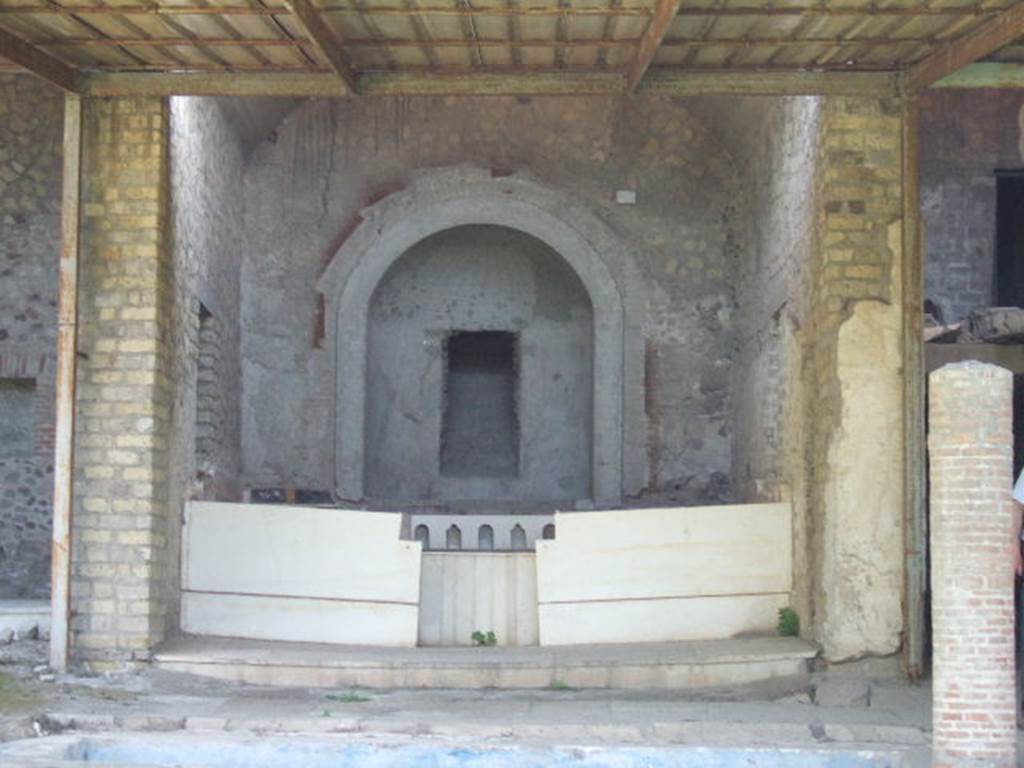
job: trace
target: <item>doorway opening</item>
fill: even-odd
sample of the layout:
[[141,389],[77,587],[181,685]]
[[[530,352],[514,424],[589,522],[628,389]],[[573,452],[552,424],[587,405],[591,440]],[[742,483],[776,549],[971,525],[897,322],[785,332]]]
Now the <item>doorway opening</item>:
[[516,477],[519,473],[519,448],[517,334],[506,331],[454,331],[447,337],[444,347],[445,364],[440,455],[441,475],[451,477]]

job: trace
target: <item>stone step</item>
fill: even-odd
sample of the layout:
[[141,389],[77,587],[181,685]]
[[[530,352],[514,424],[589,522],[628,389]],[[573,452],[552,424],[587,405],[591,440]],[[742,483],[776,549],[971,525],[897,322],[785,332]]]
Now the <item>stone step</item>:
[[15,639],[32,638],[38,637],[45,638],[49,636],[50,626],[50,602],[43,600],[11,600],[0,600],[0,643],[9,642]]
[[681,642],[532,647],[468,648],[462,647],[400,648],[333,645],[185,636],[168,641],[153,657],[157,668],[249,684],[312,687],[425,688],[558,688],[679,689],[740,684],[805,673],[818,651],[814,645],[796,638],[756,637]]

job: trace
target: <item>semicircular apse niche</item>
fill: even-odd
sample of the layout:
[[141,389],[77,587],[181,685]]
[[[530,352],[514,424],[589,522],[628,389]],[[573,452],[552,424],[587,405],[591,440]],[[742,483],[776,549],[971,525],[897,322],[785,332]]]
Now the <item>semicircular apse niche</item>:
[[591,496],[594,325],[592,301],[576,273],[559,254],[536,238],[511,228],[493,225],[465,225],[441,231],[412,246],[388,270],[373,293],[368,316],[366,386],[366,496],[381,502],[523,501],[562,503]]

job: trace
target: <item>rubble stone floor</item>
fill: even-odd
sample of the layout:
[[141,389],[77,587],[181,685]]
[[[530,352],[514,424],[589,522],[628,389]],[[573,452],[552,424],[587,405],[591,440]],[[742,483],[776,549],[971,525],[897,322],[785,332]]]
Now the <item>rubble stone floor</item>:
[[618,747],[694,746],[786,749],[896,751],[911,765],[925,764],[930,725],[930,692],[927,687],[892,678],[873,678],[861,668],[856,674],[815,674],[735,687],[682,691],[547,690],[401,690],[272,688],[236,684],[153,670],[116,676],[50,675],[45,668],[46,643],[24,640],[0,647],[0,740],[7,741],[57,733],[176,732],[184,738],[228,734],[259,734],[268,738],[288,734],[343,735],[365,741],[399,739],[412,743]]

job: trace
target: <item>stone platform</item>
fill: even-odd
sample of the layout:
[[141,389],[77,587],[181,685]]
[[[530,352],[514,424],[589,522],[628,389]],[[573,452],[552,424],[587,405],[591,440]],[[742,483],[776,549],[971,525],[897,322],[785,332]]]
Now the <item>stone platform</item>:
[[477,648],[394,648],[262,641],[188,636],[170,640],[153,656],[157,669],[201,675],[229,681],[261,685],[328,687],[360,686],[370,688],[567,688],[680,689],[740,684],[805,673],[818,651],[814,645],[796,638],[758,637],[667,643],[645,643],[569,646]]

